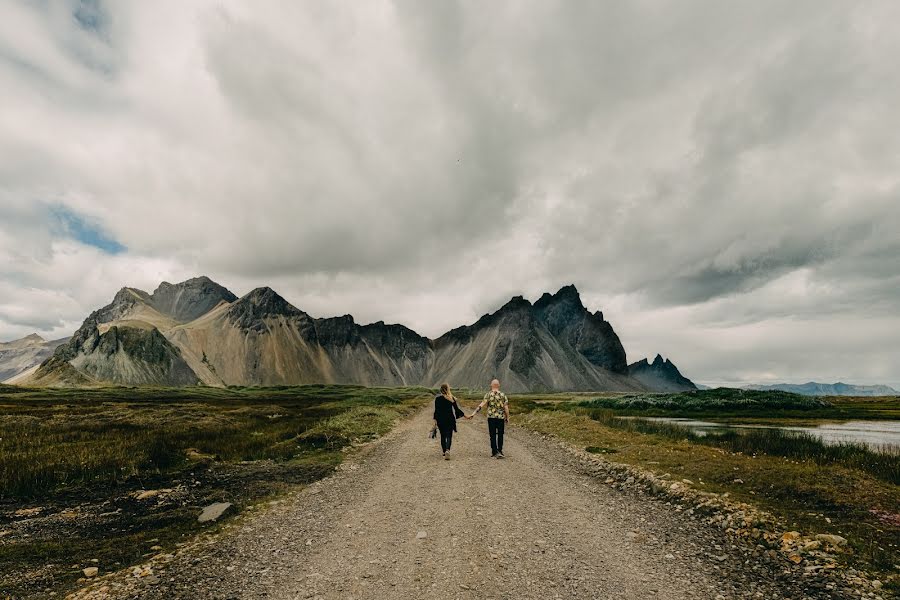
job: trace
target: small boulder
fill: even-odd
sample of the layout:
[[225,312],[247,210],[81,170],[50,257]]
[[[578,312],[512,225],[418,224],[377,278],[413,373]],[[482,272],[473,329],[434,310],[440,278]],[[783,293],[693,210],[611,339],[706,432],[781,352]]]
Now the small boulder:
[[421,530],[417,532],[416,539],[425,539],[427,536],[427,532],[423,530]]
[[202,511],[198,518],[198,522],[202,523],[209,522],[213,522],[217,520],[227,512],[233,508],[233,504],[228,502],[224,502],[220,503],[216,503],[206,506]]
[[796,531],[788,531],[783,534],[781,540],[782,538],[782,543],[787,543],[795,541],[799,539],[801,534]]
[[141,490],[136,492],[134,496],[136,500],[143,500],[152,498],[160,494],[160,490]]
[[98,567],[92,567],[83,568],[82,572],[85,577],[88,578],[96,577],[98,575],[99,571]]
[[815,537],[816,540],[829,544],[835,547],[838,547],[846,545],[847,539],[843,537],[838,535],[828,534],[817,534]]

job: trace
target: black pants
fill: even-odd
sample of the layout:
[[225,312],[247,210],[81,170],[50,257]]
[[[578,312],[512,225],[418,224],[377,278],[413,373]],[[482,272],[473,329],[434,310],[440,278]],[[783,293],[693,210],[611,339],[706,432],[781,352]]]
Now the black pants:
[[488,426],[492,455],[495,455],[503,450],[503,439],[505,427],[505,419],[501,418],[488,418]]
[[439,432],[441,443],[441,447],[443,452],[450,450],[452,443],[452,439],[454,431],[451,426],[445,429],[439,427]]

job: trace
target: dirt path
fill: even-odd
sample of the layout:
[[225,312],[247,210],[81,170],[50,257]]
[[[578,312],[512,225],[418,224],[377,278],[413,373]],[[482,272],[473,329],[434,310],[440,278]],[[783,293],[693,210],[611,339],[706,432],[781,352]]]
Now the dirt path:
[[620,598],[804,598],[808,594],[781,580],[771,568],[749,561],[749,550],[727,545],[719,535],[662,502],[613,489],[580,472],[571,455],[540,436],[513,428],[507,433],[506,460],[490,459],[485,419],[460,422],[450,462],[442,460],[436,442],[425,438],[431,416],[426,410],[391,433],[366,454],[346,463],[340,472],[292,496],[262,514],[248,519],[200,555],[177,557],[138,589],[117,596],[149,598],[266,598],[389,599],[450,598],[471,599]]

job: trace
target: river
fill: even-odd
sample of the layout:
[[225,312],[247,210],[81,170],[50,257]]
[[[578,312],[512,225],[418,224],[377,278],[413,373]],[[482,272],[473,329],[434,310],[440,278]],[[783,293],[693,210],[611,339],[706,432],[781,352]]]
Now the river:
[[777,429],[807,433],[820,439],[827,444],[838,444],[844,442],[852,442],[864,444],[875,450],[900,454],[900,421],[878,420],[858,420],[842,422],[826,421],[811,426],[781,426],[769,424],[726,423],[675,417],[644,417],[648,420],[672,423],[685,427],[700,435],[705,435],[711,431],[719,429]]

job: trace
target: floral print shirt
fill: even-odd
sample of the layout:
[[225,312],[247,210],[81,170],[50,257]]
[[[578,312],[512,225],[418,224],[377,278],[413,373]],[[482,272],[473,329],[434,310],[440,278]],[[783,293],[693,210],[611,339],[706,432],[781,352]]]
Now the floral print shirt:
[[484,401],[486,401],[487,413],[487,418],[497,418],[506,419],[505,408],[508,405],[508,398],[503,392],[497,391],[491,391],[484,396]]

